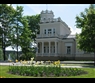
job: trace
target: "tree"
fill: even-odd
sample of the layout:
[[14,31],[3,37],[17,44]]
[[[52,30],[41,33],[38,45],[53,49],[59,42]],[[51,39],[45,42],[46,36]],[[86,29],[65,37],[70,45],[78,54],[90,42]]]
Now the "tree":
[[29,27],[28,27],[32,32],[32,36],[30,37],[34,40],[32,41],[35,41],[36,35],[36,33],[39,33],[40,29],[39,31],[40,27],[39,25],[40,21],[40,14],[36,14],[38,15],[26,16],[24,17],[28,19],[28,21]]
[[80,16],[76,16],[76,27],[81,29],[81,33],[77,35],[78,48],[85,51],[90,52],[94,52],[94,66],[95,64],[95,5],[93,4],[92,4],[88,7],[90,8],[85,8],[85,11],[80,13]]
[[31,55],[34,55],[32,57],[36,56],[35,55],[36,49],[33,45],[34,42],[35,44],[36,33],[37,35],[40,31],[40,25],[39,27],[40,19],[40,14],[36,14],[38,15],[26,16],[23,17],[26,18],[28,23],[28,27],[30,31],[31,29],[31,37],[30,37],[32,40],[31,44],[30,44],[32,48],[31,47],[32,53]]
[[27,17],[24,17],[22,13],[23,13],[23,7],[21,6],[17,6],[16,9],[16,11],[13,17],[12,24],[12,28],[10,36],[12,44],[12,47],[17,49],[17,59],[19,59],[18,54],[18,46],[22,47],[21,48],[21,52],[22,50],[23,56],[24,54],[26,58],[30,55],[28,54],[32,55],[31,54],[30,50],[31,52],[31,47],[32,37],[31,39],[32,34],[31,30],[27,27],[29,27],[28,23],[28,19],[25,18]]
[[9,47],[11,43],[10,44],[9,38],[10,30],[10,26],[11,24],[10,23],[15,10],[14,9],[11,5],[9,6],[6,4],[0,4],[0,24],[1,22],[0,29],[0,45],[2,46],[4,61],[6,59],[5,54],[5,49],[8,45]]
[[31,59],[32,55],[32,49],[31,44],[32,40],[31,37],[32,33],[30,29],[28,27],[28,21],[24,16],[22,22],[22,23],[24,27],[23,28],[22,32],[19,38],[20,40],[20,42],[19,43],[22,49],[22,51],[23,55],[21,55],[25,57],[23,58],[27,60]]
[[28,51],[29,53],[31,49],[31,42],[35,41],[36,34],[36,30],[38,30],[39,33],[39,27],[40,15],[30,16],[23,16],[23,7],[21,6],[17,6],[15,10],[12,6],[13,5],[8,6],[7,4],[0,4],[0,21],[2,25],[1,27],[0,25],[0,46],[2,46],[3,53],[4,59],[5,61],[5,48],[9,46],[13,46],[12,47],[17,49],[17,60],[18,58],[18,47],[20,46],[22,50],[22,52],[26,55],[28,54],[25,54],[25,49],[29,55]]
[[16,6],[15,12],[11,21],[11,27],[12,25],[10,35],[11,46],[14,48],[16,48],[17,52],[17,60],[18,58],[18,50],[20,46],[21,48],[20,44],[21,40],[20,37],[23,32],[24,27],[23,20],[23,7],[21,6]]

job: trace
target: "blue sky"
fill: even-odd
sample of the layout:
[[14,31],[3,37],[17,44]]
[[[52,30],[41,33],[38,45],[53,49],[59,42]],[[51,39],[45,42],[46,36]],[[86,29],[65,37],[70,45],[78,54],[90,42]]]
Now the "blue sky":
[[76,28],[75,24],[76,18],[75,20],[76,15],[79,15],[81,11],[82,13],[86,7],[87,8],[88,8],[90,4],[13,4],[14,9],[17,5],[25,7],[24,8],[23,16],[24,15],[32,15],[41,14],[39,13],[43,10],[49,9],[47,10],[52,10],[53,11],[55,16],[53,17],[56,18],[60,17],[71,29],[72,33],[70,34],[75,34],[76,32],[79,33],[81,32],[81,30]]
[[60,17],[70,28],[72,32],[71,34],[75,34],[76,32],[79,33],[81,32],[81,30],[75,27],[77,26],[75,26],[76,22],[75,24],[76,18],[75,20],[76,15],[79,15],[81,11],[82,13],[86,7],[87,8],[88,8],[90,4],[12,4],[12,5],[14,8],[18,5],[19,6],[23,6],[24,12],[23,10],[23,15],[32,15],[41,14],[39,13],[43,10],[49,9],[47,10],[52,10],[53,11],[55,16],[53,17],[56,18]]

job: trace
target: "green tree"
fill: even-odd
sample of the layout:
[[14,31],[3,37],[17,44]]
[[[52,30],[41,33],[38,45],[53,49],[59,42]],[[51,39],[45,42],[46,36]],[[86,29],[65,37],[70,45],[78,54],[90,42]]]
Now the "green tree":
[[[79,34],[77,34],[77,36],[78,48],[85,51],[90,52],[94,52],[94,57],[95,55],[95,5],[93,4],[92,4],[88,7],[90,8],[85,8],[85,11],[80,13],[80,16],[76,16],[76,27],[81,29],[81,33]],[[94,64],[95,62],[95,56],[94,58]]]
[[40,21],[40,14],[36,14],[38,15],[26,16],[24,17],[28,19],[28,21],[29,27],[28,27],[32,32],[32,36],[31,37],[33,41],[35,41],[36,35],[36,33],[39,33],[40,29],[39,31],[40,27],[39,25]]
[[10,36],[12,44],[11,42],[11,45],[14,46],[12,47],[17,49],[17,60],[18,58],[18,48],[20,45],[20,38],[19,38],[21,34],[24,27],[22,22],[23,18],[22,20],[23,14],[23,7],[21,6],[16,6],[15,12],[12,19],[11,24],[12,28],[11,26],[11,32]]
[[[28,54],[29,56],[29,52],[32,53],[29,51],[34,49],[31,49],[31,42],[35,41],[36,34],[36,30],[38,30],[39,33],[39,27],[40,15],[30,16],[23,16],[23,7],[21,6],[17,6],[15,10],[12,6],[13,5],[8,6],[7,4],[0,4],[0,21],[2,25],[1,27],[0,25],[0,46],[2,46],[2,48],[4,56],[4,61],[5,59],[5,48],[11,45],[12,47],[17,49],[17,60],[18,58],[18,47],[20,46],[24,55],[27,55]],[[26,50],[27,54],[25,52]]]
[[11,20],[15,10],[14,9],[11,5],[9,6],[6,4],[0,4],[0,25],[1,23],[0,28],[0,46],[2,46],[3,53],[4,61],[6,59],[5,54],[5,48],[9,46],[10,46],[11,42],[10,44],[9,38],[10,30]]
[[32,50],[31,46],[32,38],[31,40],[32,33],[30,29],[29,30],[28,19],[24,16],[23,15],[23,7],[21,6],[17,6],[16,9],[16,11],[13,17],[12,24],[12,28],[10,36],[12,44],[12,47],[17,49],[17,59],[19,59],[18,54],[18,48],[20,45],[21,49],[21,50],[23,54],[25,57],[26,58],[28,58],[31,54],[31,50]]
[[33,58],[32,54],[33,56],[32,52],[33,54],[31,45],[32,41],[31,37],[32,33],[31,30],[28,28],[29,24],[28,26],[28,21],[24,16],[22,22],[22,23],[24,27],[21,34],[19,38],[20,38],[20,44],[24,58],[24,59],[28,60],[31,59],[32,56]]

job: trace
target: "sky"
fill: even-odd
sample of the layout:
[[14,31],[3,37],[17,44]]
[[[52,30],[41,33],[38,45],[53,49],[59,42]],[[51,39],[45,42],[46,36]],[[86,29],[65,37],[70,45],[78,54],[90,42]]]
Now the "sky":
[[75,17],[81,13],[79,12],[84,12],[84,9],[89,7],[90,4],[12,4],[12,5],[15,9],[17,5],[19,6],[23,6],[23,11],[24,9],[23,13],[24,17],[26,15],[31,15],[29,16],[33,15],[40,14],[42,10],[47,10],[45,9],[50,10],[52,10],[54,14],[54,18],[58,18],[59,17],[69,26],[71,30],[71,34],[74,34],[82,32],[81,31],[81,29],[79,29],[74,25],[76,25],[75,21],[76,21]]
[[50,10],[52,10],[54,13],[54,18],[56,18],[60,17],[70,28],[72,33],[70,34],[75,34],[76,32],[79,33],[81,32],[81,30],[77,28],[76,28],[75,24],[76,25],[75,21],[76,21],[75,17],[77,17],[75,16],[80,14],[80,12],[83,12],[85,8],[88,8],[90,4],[13,4],[14,9],[17,5],[19,6],[23,6],[24,12],[23,10],[23,15],[32,15],[41,14],[39,13],[43,10],[47,10],[45,9]]

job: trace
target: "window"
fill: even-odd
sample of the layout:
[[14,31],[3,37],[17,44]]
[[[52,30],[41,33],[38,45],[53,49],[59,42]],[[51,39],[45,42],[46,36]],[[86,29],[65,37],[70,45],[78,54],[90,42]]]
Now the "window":
[[46,28],[44,31],[44,34],[46,34]]
[[48,29],[48,31],[51,31],[51,29]]
[[46,18],[43,19],[46,20]]
[[51,34],[52,30],[50,29],[48,29],[48,34]]
[[48,48],[48,52],[46,53],[49,53],[49,46]]
[[55,29],[53,29],[53,34],[55,34]]
[[46,47],[44,47],[44,53],[46,53]]
[[52,54],[52,47],[50,47],[50,51]]
[[55,28],[47,29],[45,28],[43,31],[44,34],[55,34]]
[[54,47],[54,51],[53,51],[55,54],[55,45]]
[[71,54],[71,46],[67,46],[67,54]]

